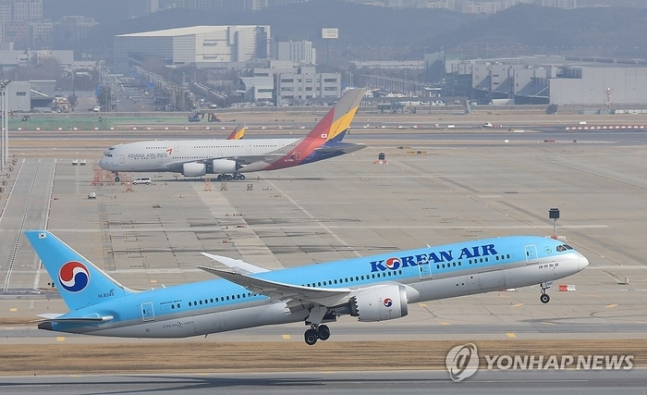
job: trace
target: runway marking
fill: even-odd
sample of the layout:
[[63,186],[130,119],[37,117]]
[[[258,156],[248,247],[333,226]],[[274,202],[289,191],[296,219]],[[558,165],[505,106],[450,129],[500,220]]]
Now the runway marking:
[[153,279],[152,280],[151,278],[150,283],[157,283],[157,280]]
[[514,333],[506,333],[507,337],[512,338],[516,338],[516,334]]
[[524,303],[516,303],[518,304],[514,304],[513,307],[519,307],[524,305]]
[[9,311],[12,312],[16,312],[19,310],[16,308],[10,308]]
[[427,305],[423,303],[422,303],[417,304],[421,307],[427,307]]
[[447,326],[450,324],[447,322],[441,322],[441,325],[443,326]]
[[605,307],[606,308],[614,308],[618,306],[618,304],[611,304]]
[[65,341],[65,337],[60,336],[56,338],[56,341],[59,342],[63,342]]
[[284,340],[289,340],[291,339],[291,335],[285,334],[283,334],[282,337]]

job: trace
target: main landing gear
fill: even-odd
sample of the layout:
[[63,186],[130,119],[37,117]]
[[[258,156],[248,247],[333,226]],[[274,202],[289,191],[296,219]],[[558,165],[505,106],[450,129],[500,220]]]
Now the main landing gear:
[[541,289],[540,301],[545,304],[549,302],[550,301],[550,297],[546,292],[547,289],[553,286],[553,281],[548,281],[550,282],[544,282],[540,283]]
[[328,326],[324,325],[316,325],[312,324],[310,329],[306,330],[304,334],[304,339],[307,345],[313,345],[319,340],[325,341],[329,339],[331,334]]
[[245,180],[245,175],[236,173],[232,174],[234,175],[226,174],[220,174],[217,176],[217,180],[220,181],[239,180]]

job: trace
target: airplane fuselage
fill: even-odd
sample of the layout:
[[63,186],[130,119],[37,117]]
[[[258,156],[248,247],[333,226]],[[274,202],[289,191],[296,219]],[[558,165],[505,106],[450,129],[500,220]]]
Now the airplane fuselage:
[[[186,140],[144,141],[118,145],[110,148],[104,152],[104,156],[99,163],[100,167],[106,170],[117,172],[182,172],[184,163],[193,162],[208,161],[215,158],[225,158],[249,156],[255,156],[262,157],[280,149],[293,149],[299,140],[294,138],[288,139],[258,139],[236,140]],[[249,169],[241,168],[237,172],[254,171]]]
[[[558,241],[549,238],[528,236],[515,236],[475,241],[389,253],[373,256],[254,274],[250,276],[285,284],[315,288],[349,288],[353,291],[351,295],[330,302],[337,317],[344,314],[359,315],[360,322],[366,310],[354,311],[352,306],[353,298],[368,289],[403,287],[402,303],[407,304],[520,287],[549,282],[577,273],[589,264],[586,258],[578,252]],[[245,288],[226,280],[219,279],[135,293],[122,297],[114,297],[109,288],[101,295],[105,301],[70,312],[66,316],[80,317],[97,316],[112,316],[112,320],[99,323],[42,323],[39,328],[65,332],[104,336],[151,338],[177,338],[201,335],[257,326],[301,322],[308,318],[309,311],[290,304],[284,300],[273,300],[266,296],[252,293]],[[399,301],[389,297],[380,299],[385,305]],[[396,315],[385,319],[400,317]]]

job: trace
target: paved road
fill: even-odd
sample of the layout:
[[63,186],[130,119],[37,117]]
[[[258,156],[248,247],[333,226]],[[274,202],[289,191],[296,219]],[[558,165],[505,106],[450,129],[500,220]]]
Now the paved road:
[[223,393],[241,395],[264,394],[310,394],[314,395],[363,394],[458,394],[472,395],[529,394],[543,395],[547,393],[600,395],[619,394],[643,394],[647,385],[647,375],[644,370],[590,371],[479,371],[472,377],[459,383],[451,381],[446,371],[400,371],[396,368],[392,371],[381,371],[286,373],[210,374],[78,376],[0,378],[0,392],[4,395],[71,395],[94,394],[201,394],[210,395]]

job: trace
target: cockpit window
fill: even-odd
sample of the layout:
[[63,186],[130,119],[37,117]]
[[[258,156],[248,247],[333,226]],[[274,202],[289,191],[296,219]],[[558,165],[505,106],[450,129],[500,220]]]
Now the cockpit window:
[[561,252],[569,250],[573,250],[574,249],[570,246],[565,244],[564,245],[560,245],[556,247],[556,250],[559,252]]

